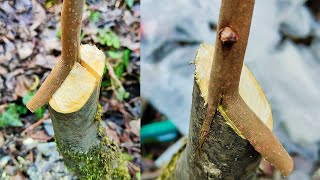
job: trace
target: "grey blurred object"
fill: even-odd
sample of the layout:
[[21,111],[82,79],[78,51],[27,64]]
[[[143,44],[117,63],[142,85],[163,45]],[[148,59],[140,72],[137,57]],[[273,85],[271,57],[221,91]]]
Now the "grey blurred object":
[[[246,53],[245,62],[255,76],[265,92],[272,106],[275,123],[275,132],[287,149],[291,152],[296,152],[304,156],[315,160],[318,156],[320,137],[320,123],[319,118],[320,96],[319,72],[320,74],[319,53],[320,40],[319,23],[314,20],[309,11],[303,4],[305,0],[256,0],[248,47]],[[169,117],[183,134],[188,134],[194,69],[193,65],[189,65],[195,56],[199,44],[203,42],[214,43],[216,34],[215,29],[218,19],[220,0],[178,0],[174,1],[166,0],[161,1],[145,0],[142,3],[142,26],[144,30],[142,33],[141,50],[141,82],[142,96],[147,99],[160,111]],[[282,41],[282,32],[301,38],[311,36],[316,36],[311,46],[299,45],[289,39]],[[296,15],[285,18],[284,14],[290,13],[291,9],[295,9]],[[296,9],[309,12],[296,12]],[[308,26],[301,29],[297,26]]]
[[35,161],[36,162],[32,163],[28,162],[24,165],[29,167],[27,171],[28,176],[29,175],[30,180],[36,180],[40,179],[47,180],[57,179],[66,180],[73,180],[77,179],[73,174],[69,172],[63,162],[56,149],[56,145],[53,141],[49,143],[39,143],[37,146],[38,152],[36,156]]
[[47,143],[38,143],[37,146],[37,150],[45,156],[49,157],[50,156],[56,155],[57,150],[55,142],[51,142]]
[[320,61],[320,23],[315,23],[314,26],[314,33],[313,33],[316,38],[313,41],[311,45],[312,51],[313,54],[318,61]]
[[279,29],[286,35],[296,39],[303,38],[307,37],[310,33],[312,28],[313,18],[312,20],[312,15],[308,8],[307,7],[303,5],[307,0],[279,0]]
[[47,134],[52,137],[54,136],[53,125],[52,127],[52,122],[51,118],[49,119],[44,120],[43,124],[44,122],[44,128]]

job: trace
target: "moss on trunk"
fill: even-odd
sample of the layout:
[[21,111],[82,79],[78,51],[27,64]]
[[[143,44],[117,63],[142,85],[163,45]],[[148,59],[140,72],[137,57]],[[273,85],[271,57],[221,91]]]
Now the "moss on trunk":
[[126,162],[123,158],[119,147],[107,137],[104,129],[101,124],[101,109],[98,103],[98,90],[96,89],[87,102],[80,110],[73,113],[64,114],[57,112],[51,107],[49,105],[49,110],[52,118],[55,134],[55,138],[59,152],[63,157],[65,163],[69,170],[73,172],[79,179],[130,179]]

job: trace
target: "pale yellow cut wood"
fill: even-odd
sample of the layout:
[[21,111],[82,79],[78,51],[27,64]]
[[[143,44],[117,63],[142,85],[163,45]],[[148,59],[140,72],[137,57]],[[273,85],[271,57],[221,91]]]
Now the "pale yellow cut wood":
[[81,45],[80,50],[80,63],[76,62],[73,68],[66,79],[59,88],[53,95],[49,101],[49,105],[56,111],[62,113],[70,113],[78,111],[79,109],[83,107],[99,84],[103,74],[105,63],[105,57],[104,53],[94,46],[88,45]]
[[53,95],[49,102],[50,106],[56,111],[62,113],[69,113],[77,111],[86,103],[94,90],[97,84],[97,80],[94,76],[78,63],[76,62],[73,68],[66,79],[59,88]]
[[86,44],[87,45],[81,45],[80,50],[80,57],[81,61],[80,62],[83,67],[84,67],[92,74],[98,79],[100,79],[104,71],[105,63],[105,57],[104,53],[95,46],[90,45]]
[[[273,128],[273,120],[271,108],[265,95],[260,86],[248,68],[244,65],[241,73],[239,89],[239,93],[245,102],[252,110],[268,127],[271,131]],[[196,80],[198,84],[201,91],[201,94],[204,99],[206,104],[207,100],[208,84],[210,76],[210,70],[204,71],[200,70],[211,68],[211,64],[213,60],[215,47],[212,45],[202,43],[200,47],[197,52],[196,59],[194,62],[195,66],[196,66],[195,71]],[[220,112],[225,118],[230,126],[242,137],[243,137],[238,129],[234,126],[232,122],[226,115],[226,114],[220,105],[218,108]]]

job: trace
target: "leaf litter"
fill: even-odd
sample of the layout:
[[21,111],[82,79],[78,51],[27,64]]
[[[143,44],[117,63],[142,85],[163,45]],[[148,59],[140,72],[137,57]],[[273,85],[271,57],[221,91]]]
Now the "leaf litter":
[[[32,115],[24,106],[39,87],[55,64],[61,53],[61,14],[62,0],[6,0],[0,2],[0,167],[0,179],[77,179],[65,167],[62,160],[55,148],[51,120],[45,106],[41,110]],[[129,169],[134,180],[138,179],[140,175],[138,168],[140,164],[140,139],[139,135],[140,111],[140,86],[139,82],[140,70],[140,39],[139,35],[140,23],[140,0],[112,0],[108,1],[100,0],[87,0],[83,20],[81,38],[83,44],[94,44],[106,53],[110,70],[106,67],[102,83],[100,102],[103,108],[103,121],[110,137],[121,146],[125,156],[130,160]]]

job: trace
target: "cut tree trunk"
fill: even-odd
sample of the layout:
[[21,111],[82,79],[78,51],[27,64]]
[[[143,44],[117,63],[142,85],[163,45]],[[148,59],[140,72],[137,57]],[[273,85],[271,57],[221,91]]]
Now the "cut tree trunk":
[[103,73],[105,62],[105,58],[104,53],[93,46],[87,45],[82,45],[80,49],[80,63],[76,62],[73,68],[65,80],[49,101],[49,110],[52,118],[56,141],[58,149],[68,169],[75,173],[81,179],[130,179],[126,163],[122,156],[120,148],[107,137],[104,129],[101,124],[101,109],[98,102],[101,77]]
[[[206,111],[205,100],[207,97],[207,92],[209,79],[208,74],[210,74],[211,66],[214,54],[214,46],[205,44],[202,44],[198,51],[195,62],[195,77],[190,122],[190,126],[188,138],[186,145],[173,157],[171,161],[164,170],[160,179],[187,180],[216,179],[251,179],[255,178],[257,170],[262,158],[261,156],[247,140],[245,140],[240,132],[227,117],[223,109],[219,107],[216,113],[201,152],[197,151],[197,146],[199,141],[200,131]],[[239,89],[240,94],[249,105],[250,99],[244,95],[248,87],[257,83],[248,69],[244,65],[242,72]],[[264,112],[261,111],[256,115],[272,130],[273,122],[272,115],[270,107],[262,107],[266,105],[262,103],[261,105],[255,104],[256,108],[263,108]],[[250,89],[251,93],[257,93],[262,90],[258,88],[256,89]],[[262,96],[262,101],[266,101],[266,97]]]

